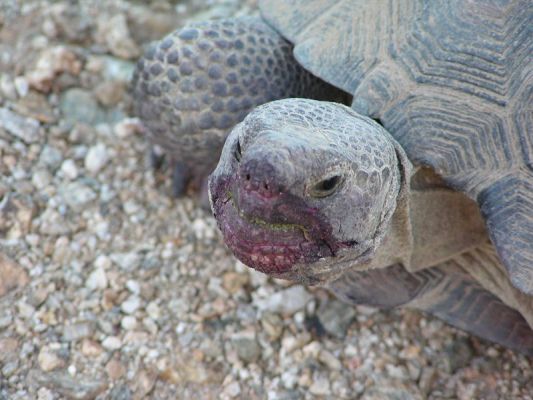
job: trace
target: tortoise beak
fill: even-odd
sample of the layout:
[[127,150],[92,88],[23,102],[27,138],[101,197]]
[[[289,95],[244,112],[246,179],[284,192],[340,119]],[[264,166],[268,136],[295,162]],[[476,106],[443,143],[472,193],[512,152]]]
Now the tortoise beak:
[[331,230],[317,210],[306,205],[305,201],[286,192],[267,193],[263,190],[258,190],[256,185],[250,184],[249,179],[240,179],[240,174],[222,175],[212,174],[209,180],[210,195],[213,212],[225,242],[239,260],[254,269],[275,276],[288,273],[295,265],[313,263],[321,258],[334,256],[336,246],[330,234]]

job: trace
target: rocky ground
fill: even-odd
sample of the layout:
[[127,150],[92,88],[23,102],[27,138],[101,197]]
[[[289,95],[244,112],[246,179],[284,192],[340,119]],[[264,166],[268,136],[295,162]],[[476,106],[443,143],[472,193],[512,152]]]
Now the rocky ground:
[[136,59],[148,42],[192,19],[214,18],[255,11],[253,1],[136,2],[114,1],[36,1],[0,0],[0,399],[169,399],[180,398],[215,399],[533,399],[533,360],[458,332],[437,320],[412,311],[378,312],[372,308],[349,308],[319,289],[311,289],[271,280],[237,263],[223,245],[213,219],[192,199],[172,200],[165,172],[154,172],[147,166],[147,145],[130,116],[130,97],[127,87]]

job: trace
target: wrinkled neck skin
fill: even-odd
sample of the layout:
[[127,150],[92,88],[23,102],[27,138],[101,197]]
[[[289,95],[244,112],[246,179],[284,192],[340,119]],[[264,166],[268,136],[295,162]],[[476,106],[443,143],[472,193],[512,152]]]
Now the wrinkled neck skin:
[[415,168],[407,181],[409,186],[402,189],[398,198],[397,205],[386,234],[374,254],[365,261],[354,262],[351,256],[346,254],[346,259],[334,264],[339,273],[331,273],[324,276],[318,284],[324,286],[340,277],[347,270],[355,270],[362,271],[375,268],[384,268],[400,262],[408,271],[413,272],[436,265],[459,254],[481,245],[489,240],[484,222],[476,203],[462,193],[446,187],[440,178],[430,168]]
[[409,187],[404,197],[399,198],[396,209],[387,234],[372,260],[365,266],[353,266],[358,269],[381,268],[397,263],[402,263],[408,270],[412,272],[433,266],[486,242],[488,237],[483,219],[475,202],[462,193],[451,189],[429,168],[420,167],[415,169],[409,180]]
[[[410,185],[412,166],[409,162],[406,166],[404,159],[404,173],[409,174],[404,179],[398,195],[396,206],[388,226],[381,227],[386,233],[381,237],[376,237],[358,246],[339,250],[335,257],[317,261],[311,265],[302,265],[285,274],[280,274],[278,278],[291,280],[314,286],[326,286],[331,282],[341,278],[343,274],[349,271],[358,270],[362,271],[374,268],[382,268],[397,263],[401,263],[405,265],[410,265],[413,254],[414,243],[410,215],[411,201],[410,197],[411,193]],[[417,198],[417,202],[422,200]]]
[[[375,251],[362,255],[353,249],[341,250],[334,259],[320,261],[311,266],[304,266],[279,277],[302,282],[311,285],[325,286],[341,277],[347,271],[362,271],[375,268],[384,268],[400,262],[408,271],[413,272],[436,265],[444,261],[487,242],[488,237],[483,219],[475,202],[463,194],[446,187],[440,178],[431,170],[427,168],[407,169],[412,172],[398,196],[396,208],[385,234]],[[310,275],[309,268],[313,269]]]

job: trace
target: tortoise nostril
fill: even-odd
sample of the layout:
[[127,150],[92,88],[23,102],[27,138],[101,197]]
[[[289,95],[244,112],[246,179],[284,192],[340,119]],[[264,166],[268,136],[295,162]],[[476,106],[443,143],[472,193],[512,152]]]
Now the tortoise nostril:
[[262,159],[250,158],[244,161],[241,165],[238,172],[239,178],[243,185],[243,189],[249,192],[255,192],[264,197],[271,197],[282,192],[277,190],[280,182],[280,172],[270,162],[266,162]]

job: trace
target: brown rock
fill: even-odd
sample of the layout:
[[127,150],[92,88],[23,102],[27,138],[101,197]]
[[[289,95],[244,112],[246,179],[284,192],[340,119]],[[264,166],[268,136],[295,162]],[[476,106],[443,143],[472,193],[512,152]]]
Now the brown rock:
[[18,288],[24,287],[28,284],[29,280],[28,276],[25,270],[20,266],[6,256],[0,253],[0,277],[2,278],[0,281],[0,297],[4,296],[9,292]]
[[132,39],[127,24],[126,16],[122,14],[115,14],[111,16],[103,16],[98,20],[96,36],[97,41],[105,43],[111,53],[116,56],[125,59],[134,59],[140,55],[140,50],[136,44]]
[[124,95],[125,91],[125,87],[124,83],[116,81],[105,81],[96,86],[94,90],[95,97],[97,98],[98,102],[104,106],[109,107],[114,106],[119,103],[122,99]]
[[66,47],[62,46],[55,46],[57,47],[48,48],[43,51],[37,61],[34,68],[25,75],[30,86],[42,92],[49,92],[52,88],[54,79],[60,74],[64,72],[74,75],[78,75],[82,67],[82,63],[78,58],[76,54]]
[[229,272],[223,275],[223,286],[230,294],[234,294],[241,290],[243,286],[247,284],[249,280],[249,275],[240,274],[235,272]]
[[63,367],[65,364],[63,360],[57,356],[54,352],[49,349],[45,347],[40,352],[38,356],[38,362],[40,367],[43,371],[47,372]]
[[123,364],[116,358],[112,358],[106,365],[105,368],[108,375],[111,380],[117,380],[121,378],[126,372],[126,370]]
[[[35,212],[35,206],[32,199],[28,196],[24,196],[19,194],[12,195],[8,194],[4,201],[0,205],[0,234],[3,230],[5,233],[5,237],[9,239],[19,239],[29,233],[31,226],[31,222]],[[15,158],[15,164],[17,161]]]
[[137,375],[135,379],[135,386],[134,399],[142,399],[146,397],[154,388],[157,377],[155,373],[145,370],[141,370]]
[[17,339],[6,337],[8,338],[0,338],[0,363],[2,363],[13,358],[17,354],[19,346],[19,343]]
[[26,117],[32,118],[43,123],[52,123],[56,122],[57,118],[52,108],[44,95],[35,91],[29,91],[28,94],[20,99],[14,104],[13,109],[18,113]]
[[84,339],[82,342],[81,349],[82,353],[86,356],[93,357],[99,356],[102,353],[103,349],[99,343],[93,340],[88,339]]

